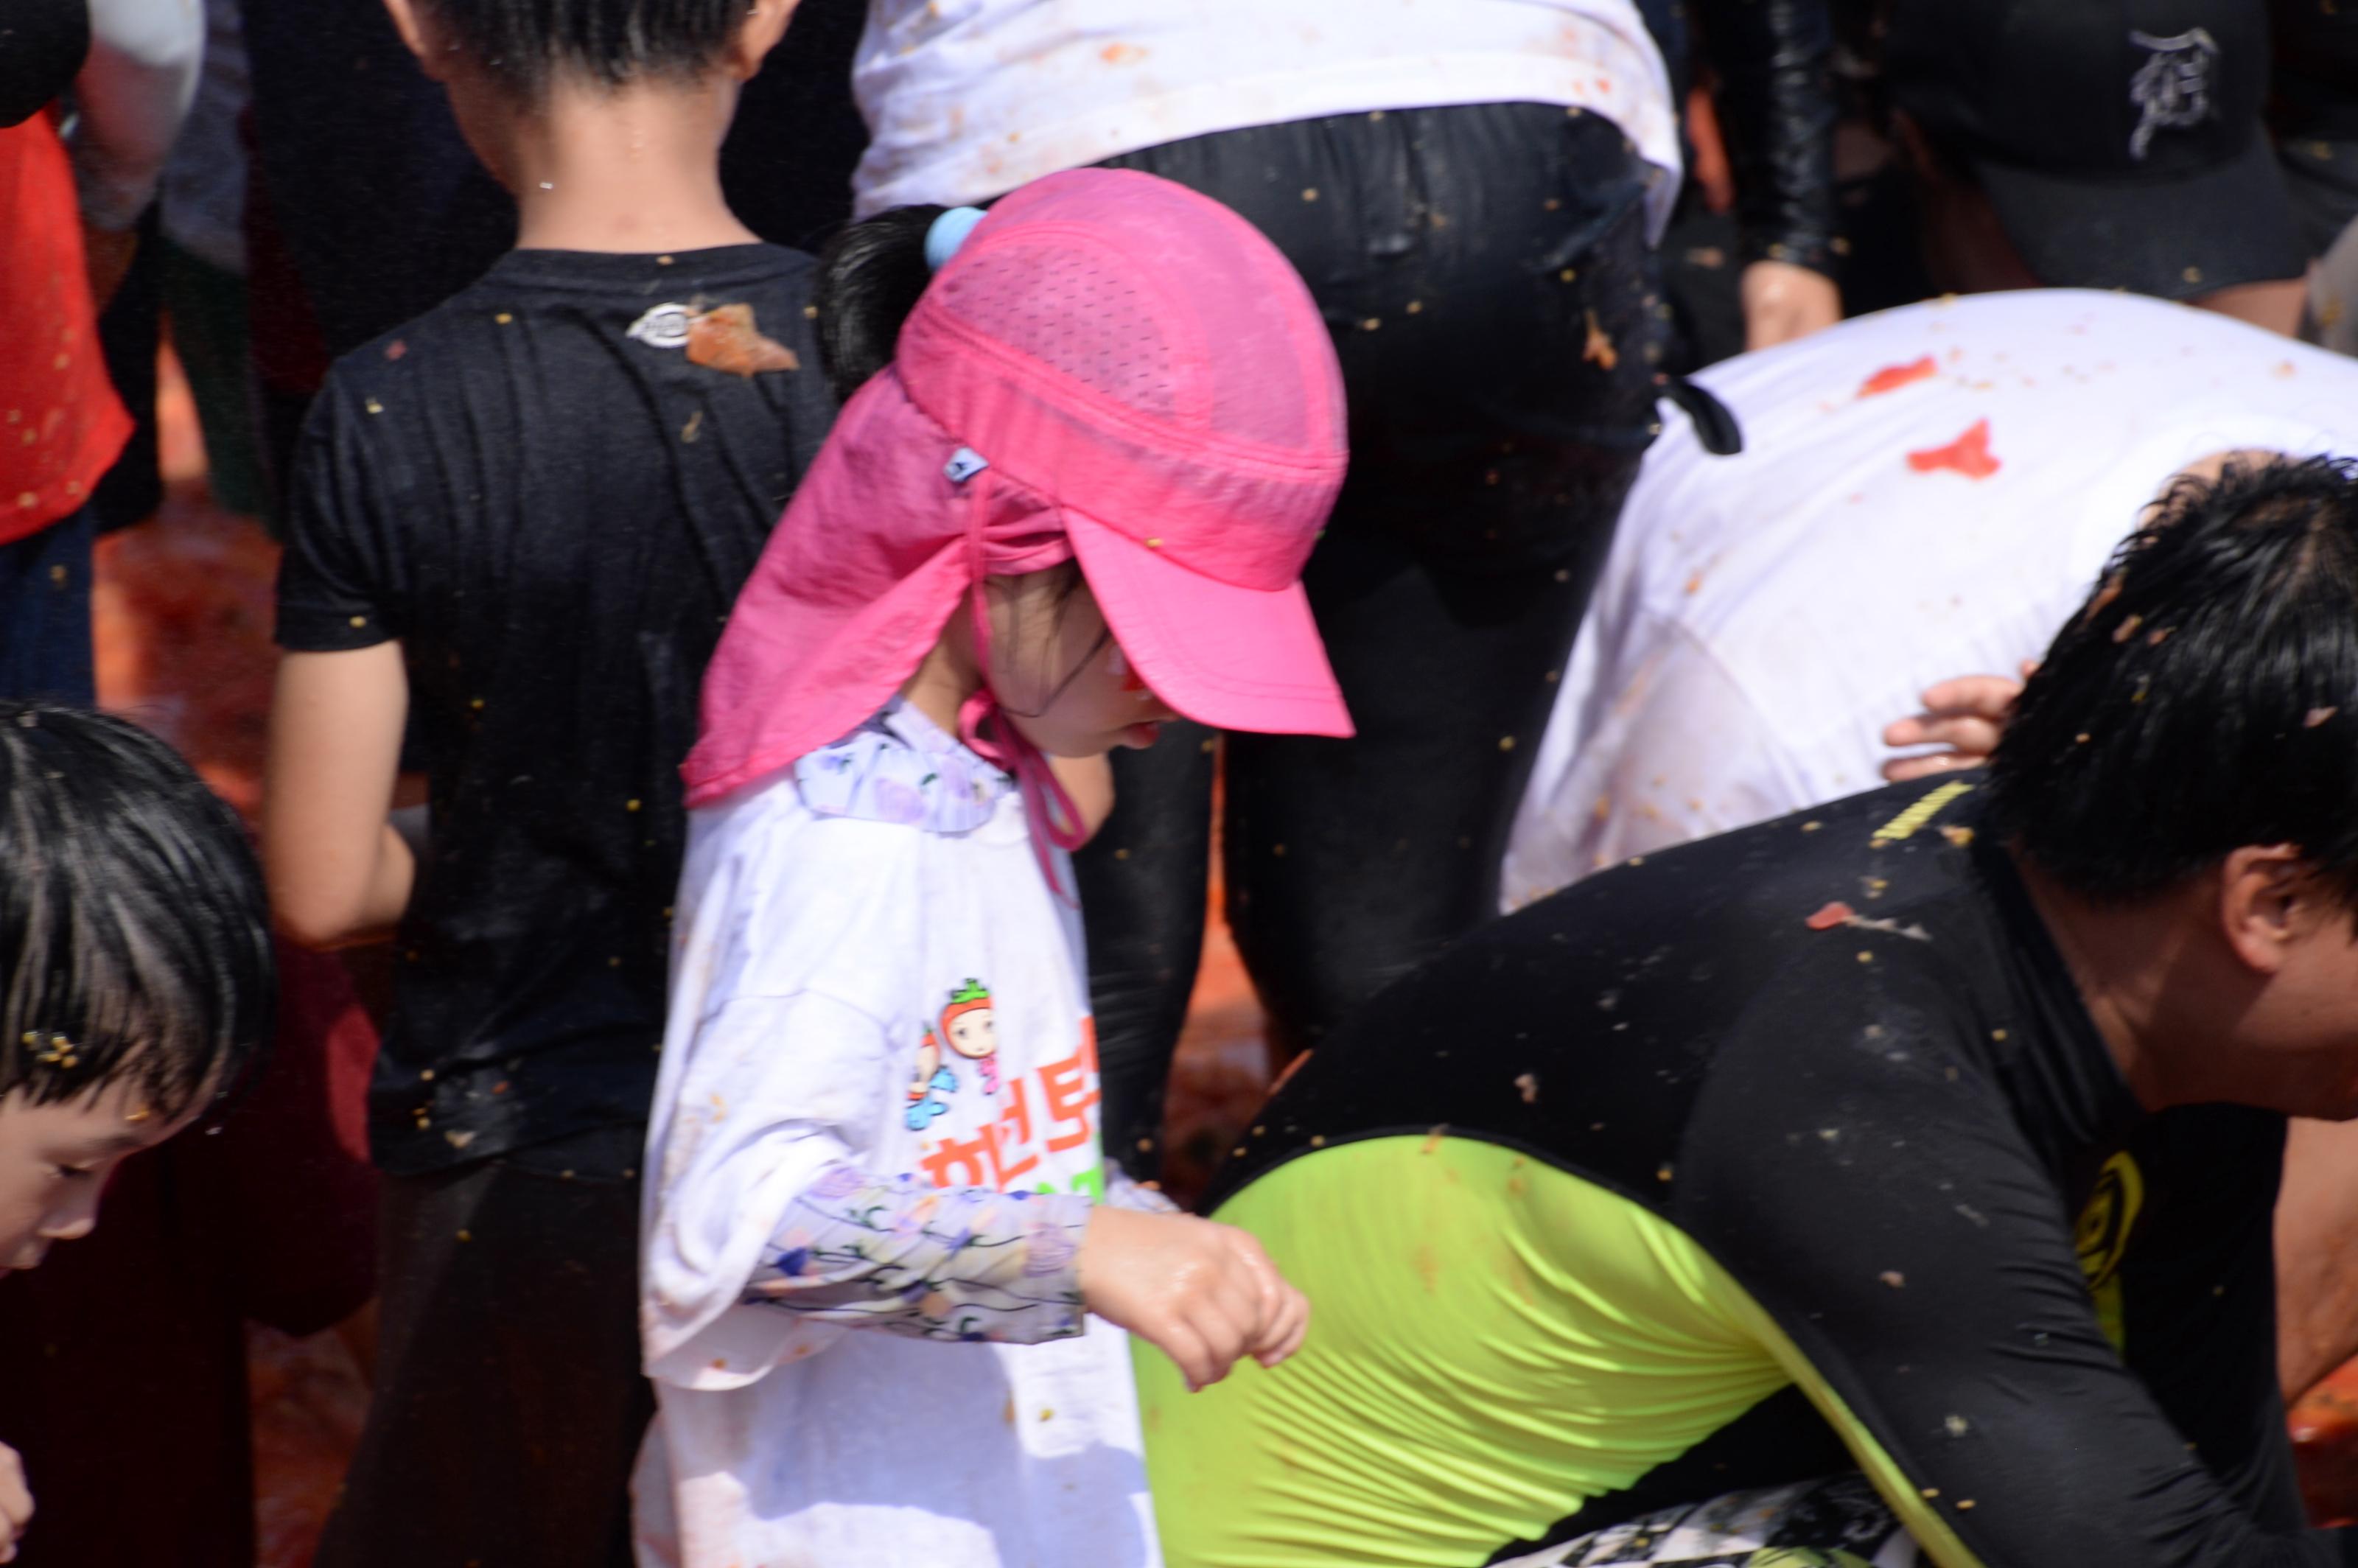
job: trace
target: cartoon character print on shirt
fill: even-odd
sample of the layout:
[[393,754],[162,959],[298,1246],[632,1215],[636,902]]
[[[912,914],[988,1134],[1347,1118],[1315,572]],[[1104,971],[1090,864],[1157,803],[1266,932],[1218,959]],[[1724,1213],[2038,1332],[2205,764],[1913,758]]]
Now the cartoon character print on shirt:
[[943,1063],[940,1043],[935,1030],[927,1029],[919,1045],[914,1068],[907,1088],[906,1125],[914,1131],[924,1131],[950,1108],[946,1098],[958,1087],[957,1076]]
[[996,1097],[1000,1087],[994,1008],[990,989],[972,977],[953,992],[940,1018],[940,1037],[957,1055],[975,1062],[984,1094]]
[[994,1008],[989,987],[972,977],[953,990],[936,1027],[928,1029],[920,1044],[914,1069],[907,1089],[906,1123],[912,1130],[924,1131],[950,1108],[946,1097],[957,1092],[960,1079],[945,1060],[944,1044],[958,1057],[975,1062],[983,1095],[996,1097],[1000,1091]]
[[[1097,1155],[1098,1059],[1093,1021],[1085,1014],[1079,1021],[1079,1037],[1067,1054],[1047,1060],[1001,1060],[993,997],[981,982],[970,980],[957,989],[929,1034],[940,1061],[943,1050],[976,1063],[975,1078],[984,1086],[983,1095],[957,1097],[954,1114],[937,1125],[929,1114],[916,1169],[936,1187],[989,1187],[1004,1192],[1072,1190],[1102,1196],[1102,1165]],[[920,1071],[934,1071],[929,1062],[920,1062]]]

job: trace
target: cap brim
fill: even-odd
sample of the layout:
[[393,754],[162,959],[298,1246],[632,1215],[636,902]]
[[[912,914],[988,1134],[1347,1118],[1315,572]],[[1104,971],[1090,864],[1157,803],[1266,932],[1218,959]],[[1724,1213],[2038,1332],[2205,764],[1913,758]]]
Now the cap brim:
[[1121,649],[1157,697],[1184,717],[1216,728],[1250,732],[1349,738],[1355,731],[1300,583],[1272,591],[1238,587],[1196,573],[1101,523],[1066,508],[1064,518],[1084,573]]
[[2183,178],[2135,182],[2077,178],[1978,158],[1973,166],[2004,230],[2029,272],[2047,287],[2122,288],[2166,298],[2182,299],[2240,285],[2301,276],[2307,261],[2289,196],[2267,137],[2255,135],[2244,152],[2219,168]]

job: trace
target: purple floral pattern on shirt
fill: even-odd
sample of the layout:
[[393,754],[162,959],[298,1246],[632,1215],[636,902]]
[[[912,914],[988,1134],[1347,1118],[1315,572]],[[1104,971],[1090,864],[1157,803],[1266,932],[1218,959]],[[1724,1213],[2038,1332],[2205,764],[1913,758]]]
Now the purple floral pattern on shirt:
[[1011,776],[985,761],[897,696],[886,707],[844,738],[807,753],[794,764],[797,786],[805,806],[814,813],[916,827],[941,833],[965,833],[990,820],[1000,798],[1014,787]]
[[744,1300],[815,1318],[935,1340],[1036,1343],[1081,1334],[1085,1316],[1077,1281],[1077,1255],[1092,1205],[1086,1195],[935,1187],[915,1175],[879,1176],[839,1162],[827,1167],[795,1201],[749,1284]]

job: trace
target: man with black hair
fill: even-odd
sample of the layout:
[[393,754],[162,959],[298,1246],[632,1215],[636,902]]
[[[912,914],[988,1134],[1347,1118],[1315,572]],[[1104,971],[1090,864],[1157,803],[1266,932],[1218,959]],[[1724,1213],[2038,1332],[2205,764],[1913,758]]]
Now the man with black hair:
[[2176,485],[2052,646],[1988,773],[1896,786],[1629,862],[1486,928],[1383,995],[1279,1089],[1212,1195],[1217,1217],[1250,1229],[1318,1305],[1319,1331],[1293,1363],[1188,1399],[1154,1367],[1141,1368],[1152,1473],[1174,1563],[1760,1563],[1839,1549],[1875,1564],[2358,1563],[2358,1534],[2303,1530],[2275,1380],[2270,1223],[2286,1115],[2358,1115],[2358,468],[2343,460],[2245,462]]
[[[1747,450],[1737,458],[1711,457],[1681,416],[1650,451],[1564,673],[1508,853],[1506,886],[1513,908],[1625,859],[1784,815],[1871,785],[1983,762],[1996,733],[1980,710],[2009,700],[2014,676],[2074,611],[2146,507],[2180,470],[2212,470],[2227,450],[2317,455],[2358,446],[2358,364],[2221,316],[2131,294],[2041,288],[1931,302],[1855,319],[1800,344],[1714,365],[1699,379],[1742,425]],[[2279,1227],[2279,1375],[2289,1400],[2358,1349],[2358,1128],[2301,1120],[2290,1129]],[[1957,746],[1896,760],[1889,744]]]
[[[312,946],[398,937],[397,990],[370,1097],[371,1152],[384,1173],[382,1357],[374,1402],[319,1563],[589,1566],[629,1561],[628,1475],[653,1400],[638,1370],[636,1267],[639,1166],[664,1025],[670,920],[685,829],[677,768],[695,735],[698,683],[730,605],[832,416],[806,318],[809,258],[760,243],[722,199],[719,155],[740,89],[785,27],[792,0],[392,0],[393,16],[487,168],[518,199],[518,248],[444,305],[339,361],[310,415],[289,500],[264,845],[281,925]],[[428,779],[425,822],[388,820],[406,727]]]

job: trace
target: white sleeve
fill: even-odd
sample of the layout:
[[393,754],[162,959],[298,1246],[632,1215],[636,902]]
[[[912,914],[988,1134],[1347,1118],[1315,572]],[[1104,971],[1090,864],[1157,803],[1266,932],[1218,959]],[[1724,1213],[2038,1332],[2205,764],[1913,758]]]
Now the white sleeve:
[[741,1306],[746,1291],[794,1204],[831,1164],[865,1165],[862,1129],[875,1126],[893,1085],[887,1031],[879,1021],[828,996],[806,991],[796,996],[733,998],[666,1044],[666,1070],[651,1126],[649,1173],[654,1183],[648,1206],[644,1258],[647,1368],[651,1377],[695,1387],[730,1387],[751,1380],[788,1357],[811,1354],[845,1330],[839,1324]]
[[200,0],[91,0],[92,48],[75,84],[76,115],[70,144],[83,217],[92,227],[118,232],[132,226],[152,200],[164,167],[196,91],[203,56],[205,19]]

